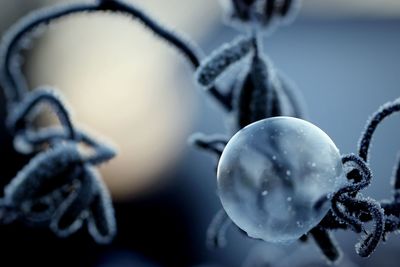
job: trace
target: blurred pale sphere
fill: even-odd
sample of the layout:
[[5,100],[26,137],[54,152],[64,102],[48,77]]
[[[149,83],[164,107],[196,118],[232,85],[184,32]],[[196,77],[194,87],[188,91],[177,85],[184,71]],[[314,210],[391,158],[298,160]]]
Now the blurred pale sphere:
[[[39,85],[46,84],[62,91],[74,114],[74,122],[96,136],[103,137],[115,144],[118,150],[118,156],[99,168],[114,199],[125,199],[134,197],[165,183],[168,171],[174,168],[178,163],[187,144],[186,139],[189,134],[196,109],[196,88],[192,81],[193,70],[184,58],[167,44],[161,41],[139,23],[125,15],[100,12],[95,14],[76,14],[56,21],[45,29],[45,33],[33,42],[33,48],[28,55],[26,67],[30,82],[33,88]],[[181,17],[181,23],[185,20]]]
[[289,242],[297,239],[317,225],[330,209],[330,201],[325,201],[321,206],[316,203],[325,197],[330,198],[333,193],[346,184],[346,179],[344,175],[339,151],[330,138],[321,129],[306,121],[290,117],[275,117],[256,122],[242,129],[231,139],[224,150],[218,166],[218,183],[219,195],[223,206],[229,216],[238,227],[247,232],[248,236],[271,242]]

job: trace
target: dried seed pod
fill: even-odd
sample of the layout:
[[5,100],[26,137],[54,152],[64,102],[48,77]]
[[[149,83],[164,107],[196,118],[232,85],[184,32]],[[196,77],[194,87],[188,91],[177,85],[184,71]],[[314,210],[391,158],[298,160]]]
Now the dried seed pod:
[[228,24],[240,29],[248,30],[255,27],[264,31],[270,29],[273,25],[291,22],[300,5],[300,0],[223,0],[222,3],[226,13],[225,20]]

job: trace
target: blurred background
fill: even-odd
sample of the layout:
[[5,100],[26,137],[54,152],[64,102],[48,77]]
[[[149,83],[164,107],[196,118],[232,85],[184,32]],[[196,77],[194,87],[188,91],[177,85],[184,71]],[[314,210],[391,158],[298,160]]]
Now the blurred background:
[[[106,246],[95,245],[85,229],[67,239],[58,239],[47,229],[31,229],[23,225],[0,226],[0,265],[5,266],[99,266],[104,267],[199,266],[256,266],[261,262],[268,262],[272,266],[326,266],[314,244],[303,246],[298,243],[281,247],[250,240],[233,229],[229,231],[227,248],[215,251],[208,250],[204,244],[207,227],[220,205],[216,192],[215,159],[189,146],[186,139],[194,132],[228,134],[226,115],[213,100],[193,82],[193,70],[182,56],[128,17],[109,13],[74,15],[54,22],[38,37],[32,40],[30,49],[26,51],[24,69],[32,88],[43,84],[55,87],[62,91],[73,110],[76,123],[93,133],[114,143],[120,152],[117,158],[101,167],[101,171],[114,199],[119,233],[113,243]],[[332,0],[328,1],[305,0],[299,16],[291,26],[281,27],[265,39],[266,52],[276,66],[294,81],[306,100],[310,120],[330,135],[342,153],[355,152],[358,139],[368,117],[382,104],[400,96],[400,0]],[[162,22],[189,36],[207,53],[235,37],[236,31],[222,23],[223,10],[218,1],[212,0],[129,0]],[[396,117],[384,123],[377,133],[372,152],[371,166],[375,176],[373,183],[366,193],[378,199],[390,197],[390,178],[400,142],[398,131],[400,118]],[[400,243],[399,236],[392,234],[386,244],[381,244],[370,259],[361,259],[355,254],[354,245],[359,238],[353,233],[335,232],[344,253],[343,266],[398,266]],[[11,138],[4,129],[5,105],[1,94],[0,157],[1,161],[0,184],[5,185],[27,160],[13,152]],[[0,34],[29,11],[37,8],[72,1],[50,0],[0,0]]]

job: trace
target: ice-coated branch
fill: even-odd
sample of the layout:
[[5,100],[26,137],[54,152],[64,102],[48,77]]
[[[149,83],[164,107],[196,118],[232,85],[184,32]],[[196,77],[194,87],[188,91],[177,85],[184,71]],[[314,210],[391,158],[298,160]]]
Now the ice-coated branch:
[[[22,43],[28,34],[41,25],[46,25],[57,19],[76,13],[89,13],[101,11],[111,11],[125,14],[139,21],[156,35],[174,47],[179,51],[187,58],[195,69],[200,65],[202,54],[199,49],[190,41],[182,35],[160,24],[137,7],[119,0],[99,0],[93,3],[77,3],[46,8],[33,12],[22,19],[9,30],[5,34],[0,47],[0,83],[5,90],[5,94],[8,99],[8,104],[12,105],[20,101],[28,90],[25,79],[22,73],[19,60],[20,56],[19,52],[22,48]],[[222,95],[216,87],[212,87],[208,91],[225,109],[230,110],[230,105],[225,95]]]

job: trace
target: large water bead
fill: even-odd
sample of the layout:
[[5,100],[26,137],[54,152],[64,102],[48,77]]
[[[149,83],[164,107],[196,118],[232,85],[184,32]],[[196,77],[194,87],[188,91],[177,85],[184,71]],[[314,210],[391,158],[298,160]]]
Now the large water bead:
[[220,199],[225,210],[234,223],[243,230],[251,237],[261,239],[270,242],[289,242],[297,239],[317,225],[331,208],[329,199],[333,193],[345,185],[347,181],[343,173],[343,168],[339,151],[329,136],[316,126],[306,121],[290,117],[275,117],[256,122],[244,128],[232,137],[223,152],[218,167],[218,187]]

